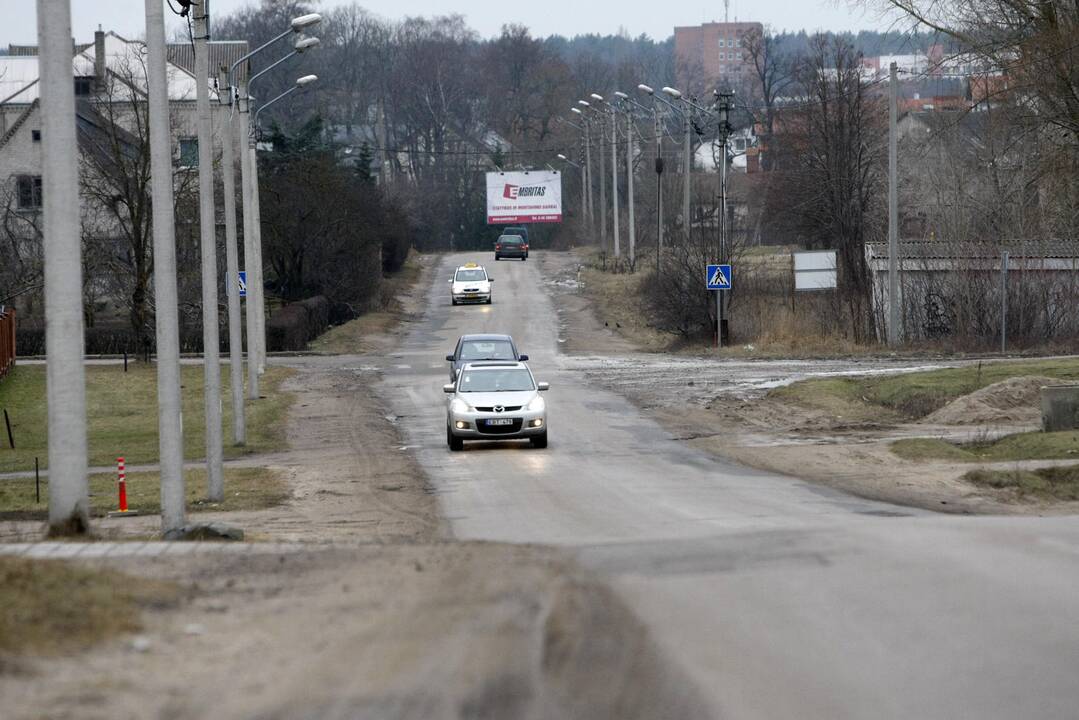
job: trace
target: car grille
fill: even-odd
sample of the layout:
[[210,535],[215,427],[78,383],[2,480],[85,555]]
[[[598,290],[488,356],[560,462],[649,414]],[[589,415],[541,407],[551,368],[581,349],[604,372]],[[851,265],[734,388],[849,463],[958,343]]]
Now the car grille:
[[516,417],[511,425],[504,425],[487,427],[485,421],[481,420],[477,421],[477,429],[479,433],[489,435],[510,434],[520,432],[522,425],[522,419]]
[[[495,411],[493,406],[489,406],[483,407],[478,405],[475,409],[480,412],[493,412]],[[521,410],[521,406],[504,406],[504,412],[512,412]]]

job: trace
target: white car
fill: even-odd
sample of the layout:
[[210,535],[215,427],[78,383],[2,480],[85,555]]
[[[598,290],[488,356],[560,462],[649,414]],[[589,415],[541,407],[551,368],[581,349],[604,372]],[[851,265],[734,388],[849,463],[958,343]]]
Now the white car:
[[492,300],[492,291],[491,284],[494,280],[488,274],[484,267],[473,263],[469,263],[456,269],[454,277],[450,279],[452,305],[463,303],[483,303],[490,304]]
[[539,394],[549,389],[548,383],[537,383],[527,365],[520,362],[481,362],[465,364],[455,383],[444,385],[444,392],[452,396],[447,405],[447,444],[452,451],[460,451],[465,440],[495,440],[528,439],[535,448],[547,448],[548,435],[545,399]]

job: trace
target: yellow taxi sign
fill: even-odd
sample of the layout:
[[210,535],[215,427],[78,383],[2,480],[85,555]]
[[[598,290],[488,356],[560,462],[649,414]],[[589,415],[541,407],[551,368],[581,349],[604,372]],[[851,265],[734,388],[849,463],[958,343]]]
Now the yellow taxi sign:
[[468,262],[470,263],[466,263],[463,267],[468,268],[477,268],[478,266],[477,264],[473,262]]

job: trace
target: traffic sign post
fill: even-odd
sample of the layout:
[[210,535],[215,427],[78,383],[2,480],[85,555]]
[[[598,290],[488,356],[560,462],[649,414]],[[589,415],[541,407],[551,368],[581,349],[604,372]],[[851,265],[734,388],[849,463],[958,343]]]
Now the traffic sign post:
[[239,297],[244,299],[247,295],[247,284],[246,271],[238,271],[238,277]]
[[732,286],[732,266],[728,264],[709,264],[706,270],[706,285],[707,289],[716,293],[716,312],[717,318],[716,347],[722,347],[722,291],[730,290]]

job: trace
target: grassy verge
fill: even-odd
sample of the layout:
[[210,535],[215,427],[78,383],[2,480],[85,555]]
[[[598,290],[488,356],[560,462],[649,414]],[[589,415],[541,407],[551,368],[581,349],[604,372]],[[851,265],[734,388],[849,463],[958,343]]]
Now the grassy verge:
[[180,589],[170,583],[131,577],[111,570],[83,568],[57,561],[37,561],[0,556],[0,672],[3,672],[3,657],[24,654],[55,656],[79,650],[120,633],[140,630],[140,610],[147,607],[162,607],[174,604],[179,598]]
[[771,396],[808,407],[819,408],[840,407],[859,413],[890,412],[911,421],[925,417],[955,399],[997,382],[1013,377],[1036,375],[1046,376],[1065,381],[1079,381],[1079,359],[1054,360],[981,364],[964,367],[886,376],[816,379],[804,381],[771,391]]
[[1030,471],[1017,470],[1001,471],[979,469],[968,472],[963,478],[975,485],[994,489],[1011,491],[1021,498],[1067,501],[1079,501],[1079,465],[1049,468]]
[[381,299],[379,308],[366,313],[355,319],[332,328],[309,343],[309,350],[331,354],[347,354],[361,352],[367,349],[366,340],[372,336],[388,332],[399,322],[402,310],[398,296],[412,291],[422,277],[424,266],[422,259],[413,252],[406,261],[401,271],[382,280]]
[[[157,462],[158,454],[156,366],[136,363],[125,373],[120,365],[88,366],[86,370],[87,392],[89,459],[92,466],[113,465],[117,456],[123,456],[129,465]],[[19,366],[0,383],[0,407],[7,410],[11,418],[16,448],[9,448],[5,431],[0,427],[0,472],[33,471],[36,456],[44,469],[47,462],[47,410],[44,366]],[[286,368],[268,368],[259,385],[263,399],[247,402],[247,446],[238,449],[230,444],[232,422],[229,372],[225,365],[222,372],[223,419],[226,457],[232,458],[284,448],[287,413],[293,399],[292,395],[281,391],[281,385],[293,371]],[[185,457],[195,460],[205,454],[203,386],[203,368],[196,365],[183,365],[181,378],[183,399]]]
[[[254,510],[275,506],[285,501],[288,496],[288,486],[281,474],[262,468],[228,468],[225,472],[225,497],[223,503],[209,503],[205,501],[207,490],[206,472],[201,469],[189,470],[185,473],[188,510],[192,512]],[[41,502],[36,502],[34,480],[0,480],[0,520],[43,520],[47,518],[48,496],[48,484],[43,482],[41,486]],[[132,473],[127,478],[126,485],[129,508],[147,514],[160,513],[160,479],[158,473]],[[100,516],[117,509],[118,492],[116,476],[112,474],[92,475],[90,481],[91,515]]]
[[972,462],[994,462],[1030,460],[1079,459],[1079,430],[1049,433],[1033,432],[1008,435],[992,441],[982,441],[960,444],[951,443],[940,439],[924,438],[898,440],[891,445],[893,452],[902,458],[915,461],[938,460]]
[[[667,350],[678,339],[675,335],[658,331],[646,322],[650,314],[643,307],[645,294],[644,288],[649,272],[647,259],[642,259],[635,274],[617,273],[601,269],[600,253],[594,251],[583,255],[584,264],[581,274],[584,294],[592,304],[596,318],[608,327],[644,351],[655,352]],[[608,269],[612,264],[612,258],[607,258]]]

